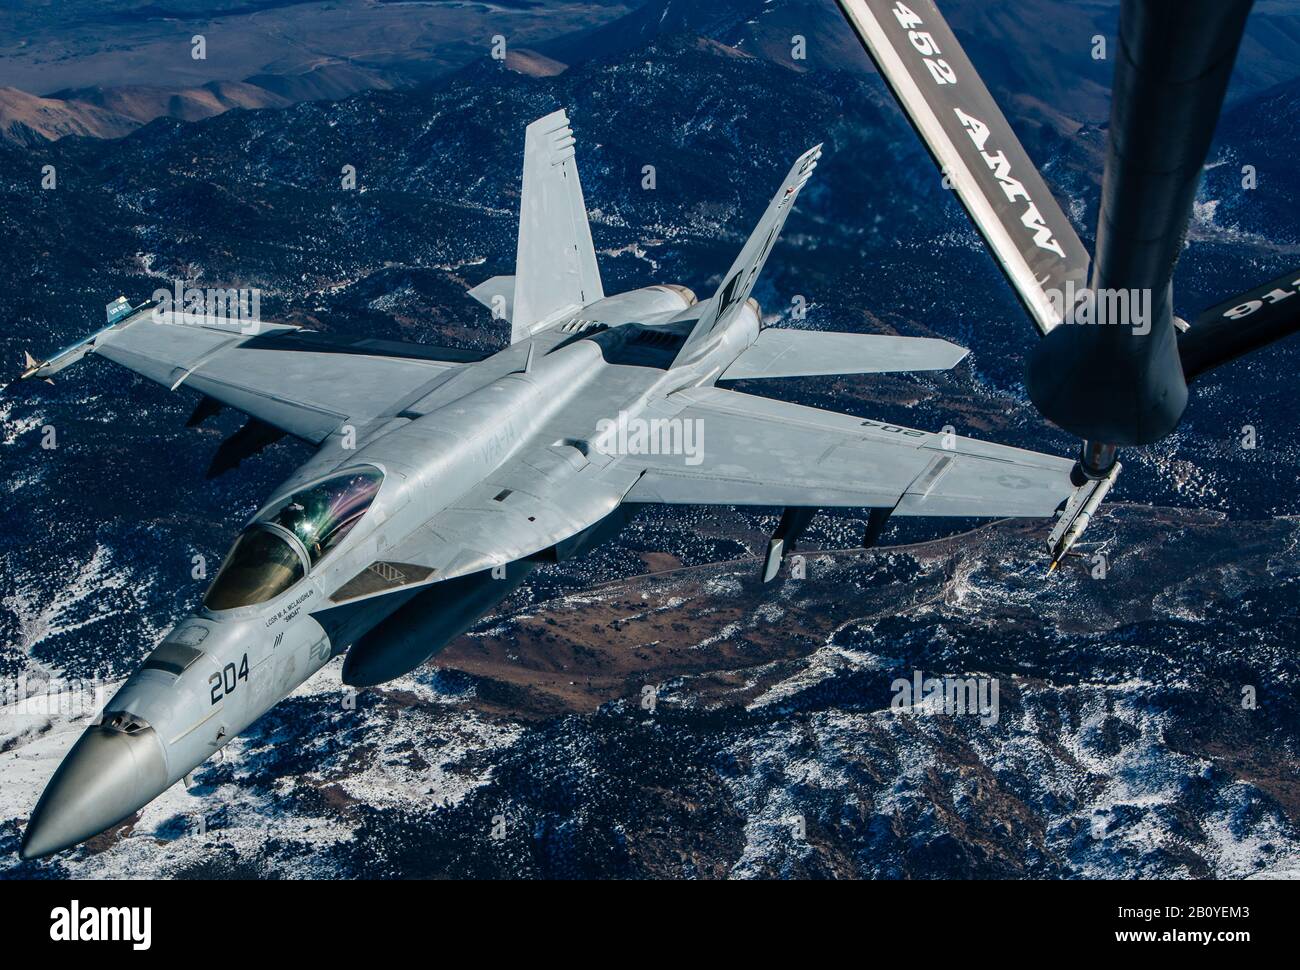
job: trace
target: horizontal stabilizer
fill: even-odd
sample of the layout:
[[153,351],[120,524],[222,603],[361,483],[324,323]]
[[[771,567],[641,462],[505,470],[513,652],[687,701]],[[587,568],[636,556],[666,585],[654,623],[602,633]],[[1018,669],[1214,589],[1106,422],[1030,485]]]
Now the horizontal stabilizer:
[[469,295],[492,311],[493,318],[507,321],[511,321],[513,317],[515,286],[516,277],[509,275],[503,275],[490,278],[467,291]]
[[724,380],[730,380],[936,370],[945,370],[954,366],[967,355],[967,350],[944,340],[929,338],[813,331],[766,329],[760,332],[755,342],[738,357],[720,377]]
[[842,11],[908,117],[962,203],[1042,334],[1060,324],[1059,299],[1054,307],[1049,291],[1065,292],[1067,280],[1079,288],[1086,284],[1090,256],[932,0],[838,0]]
[[1216,367],[1300,331],[1300,270],[1294,270],[1247,292],[1236,295],[1201,313],[1187,330],[1178,334],[1178,348],[1185,379],[1190,381]]

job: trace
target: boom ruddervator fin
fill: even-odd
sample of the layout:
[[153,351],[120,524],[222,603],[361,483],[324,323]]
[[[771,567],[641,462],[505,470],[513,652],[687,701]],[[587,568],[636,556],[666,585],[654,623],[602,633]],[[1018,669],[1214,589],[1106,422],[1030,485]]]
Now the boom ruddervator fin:
[[1089,254],[932,0],[838,0],[839,6],[928,150],[936,161],[1041,333],[1047,333],[1061,323],[1060,298],[1054,302],[1047,291],[1070,292],[1087,284]]
[[1184,376],[1189,383],[1214,368],[1300,331],[1300,267],[1251,290],[1231,297],[1202,312],[1188,327],[1177,334],[1178,350]]
[[[516,271],[510,295],[512,342],[522,340],[572,311],[603,298],[603,291],[575,159],[574,138],[566,113],[562,109],[531,123],[526,130]],[[505,293],[503,279],[495,290]]]

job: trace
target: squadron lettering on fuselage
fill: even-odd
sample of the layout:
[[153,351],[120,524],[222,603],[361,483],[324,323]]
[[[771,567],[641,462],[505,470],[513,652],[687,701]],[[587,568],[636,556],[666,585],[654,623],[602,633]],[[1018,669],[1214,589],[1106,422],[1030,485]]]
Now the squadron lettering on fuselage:
[[480,458],[485,462],[493,462],[500,458],[513,442],[517,440],[518,433],[515,422],[508,419],[504,424],[490,433],[479,447]]

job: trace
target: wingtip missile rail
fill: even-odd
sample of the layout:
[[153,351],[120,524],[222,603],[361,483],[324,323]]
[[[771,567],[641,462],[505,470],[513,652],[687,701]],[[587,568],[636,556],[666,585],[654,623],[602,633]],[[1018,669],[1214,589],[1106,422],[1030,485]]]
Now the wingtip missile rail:
[[[35,359],[28,351],[24,351],[24,369],[19,378],[21,380],[27,380],[37,376],[39,371],[45,366],[47,362]],[[53,384],[52,378],[44,377],[46,383]]]
[[106,325],[88,336],[65,348],[44,360],[37,360],[28,352],[24,352],[24,369],[20,376],[21,380],[42,379],[49,383],[53,383],[50,377],[77,362],[94,349],[96,343],[103,334],[117,327],[141,311],[153,306],[152,300],[135,307],[124,296],[120,296],[106,306]]

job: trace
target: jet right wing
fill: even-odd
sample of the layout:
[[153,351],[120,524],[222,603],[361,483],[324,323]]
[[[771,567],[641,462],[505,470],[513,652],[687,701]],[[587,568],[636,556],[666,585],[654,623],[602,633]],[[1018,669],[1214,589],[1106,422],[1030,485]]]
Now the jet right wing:
[[644,473],[627,494],[625,501],[676,504],[886,508],[898,515],[1050,517],[1071,496],[1074,461],[963,437],[921,431],[712,387],[702,387],[672,394],[667,401],[684,405],[673,417],[698,423],[699,460],[696,465],[675,454],[639,455],[624,459],[644,467]]
[[1067,281],[1077,289],[1086,285],[1090,256],[932,0],[837,0],[843,13],[971,217],[1042,334],[1060,324],[1064,295],[1054,304],[1046,290],[1067,294]]

